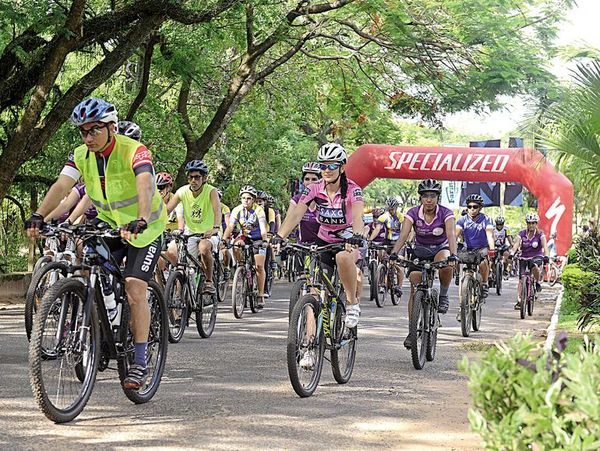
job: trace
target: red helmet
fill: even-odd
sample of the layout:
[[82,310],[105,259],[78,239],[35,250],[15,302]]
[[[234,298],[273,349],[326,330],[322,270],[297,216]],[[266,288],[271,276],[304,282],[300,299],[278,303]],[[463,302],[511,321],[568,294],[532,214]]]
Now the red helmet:
[[173,181],[172,177],[169,173],[165,172],[160,172],[156,174],[155,180],[156,184],[158,187],[166,185],[173,186]]

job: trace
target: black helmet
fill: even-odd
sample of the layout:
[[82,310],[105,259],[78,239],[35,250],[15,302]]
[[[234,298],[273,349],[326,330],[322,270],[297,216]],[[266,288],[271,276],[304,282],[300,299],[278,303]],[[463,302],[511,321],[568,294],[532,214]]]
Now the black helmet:
[[208,169],[207,165],[201,160],[192,160],[187,163],[185,167],[185,171],[186,173],[190,172],[195,171],[201,172],[204,175],[208,175],[209,170]]
[[502,216],[498,216],[495,220],[496,225],[504,225],[505,223],[505,218]]
[[470,194],[466,199],[467,205],[469,202],[473,202],[478,204],[481,206],[483,205],[484,201],[482,196],[478,194]]
[[129,137],[135,140],[140,141],[142,133],[140,127],[136,123],[129,121],[118,121],[118,133]]
[[440,195],[442,191],[442,186],[440,182],[432,179],[426,179],[419,183],[418,188],[418,194],[421,194],[425,192],[434,192]]
[[258,191],[256,197],[259,199],[264,200],[266,201],[268,197],[267,193],[264,191]]
[[391,209],[396,208],[399,206],[399,202],[394,198],[387,198],[385,202],[388,209]]

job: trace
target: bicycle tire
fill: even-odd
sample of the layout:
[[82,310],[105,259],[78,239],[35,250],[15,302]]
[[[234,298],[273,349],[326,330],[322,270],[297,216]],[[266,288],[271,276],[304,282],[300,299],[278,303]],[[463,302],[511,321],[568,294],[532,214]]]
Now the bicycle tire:
[[527,279],[524,275],[521,279],[521,297],[520,314],[520,318],[524,320],[526,312],[527,296],[527,291],[528,293],[527,284]]
[[[189,295],[185,275],[181,270],[171,271],[165,289],[165,297],[167,301],[168,317],[169,326],[168,331],[168,339],[170,343],[178,343],[182,338],[186,329],[189,312],[188,313]],[[179,291],[179,296],[175,293]]]
[[246,284],[247,289],[246,290],[246,294],[249,300],[249,305],[251,312],[255,314],[259,312],[257,296],[257,277],[256,273],[252,273],[252,292],[249,288],[248,284]]
[[39,286],[45,277],[49,276],[49,272],[57,272],[64,277],[66,277],[68,272],[68,267],[66,263],[62,262],[49,262],[40,267],[38,271],[33,273],[32,279],[27,291],[25,301],[24,317],[26,334],[28,341],[30,341],[34,315],[37,310],[43,296],[52,284],[46,284],[42,287]]
[[398,284],[397,275],[394,268],[394,270],[390,271],[388,271],[388,285],[390,288],[390,297],[391,303],[395,306],[399,304],[400,300],[400,298],[395,294],[394,290],[395,288]]
[[[198,332],[201,338],[209,338],[214,331],[216,323],[218,307],[218,298],[216,293],[214,294],[201,294],[197,304],[199,307],[196,311],[196,324]],[[210,304],[205,306],[205,299],[210,299]]]
[[369,274],[370,296],[370,301],[374,301],[378,298],[377,286],[378,282],[377,269],[377,263],[375,260],[369,263]]
[[40,269],[45,265],[53,261],[53,257],[52,257],[48,255],[44,255],[40,257],[39,257],[34,265],[34,266],[32,270],[32,279],[34,275],[35,276],[36,272]]
[[503,265],[501,260],[496,262],[496,293],[499,297],[502,293],[503,275]]
[[429,319],[430,317],[430,330],[428,334],[428,338],[426,350],[426,361],[433,361],[435,357],[437,348],[438,326],[434,323],[438,321],[435,315],[437,315],[437,308],[439,301],[439,294],[438,290],[434,288],[432,291],[432,298],[434,299],[430,306]]
[[[377,307],[382,308],[384,307],[387,296],[387,292],[388,290],[386,281],[387,277],[387,267],[382,263],[377,266],[377,287],[376,285],[377,293],[375,299]],[[381,292],[381,288],[383,288],[383,292]]]
[[[332,371],[334,378],[338,384],[346,384],[351,378],[355,362],[357,333],[357,326],[351,329],[346,327],[344,321],[345,307],[345,303],[343,299],[339,299],[337,304],[335,318],[332,333],[333,341],[333,346],[330,354]],[[347,348],[342,351],[343,348]]]
[[423,368],[426,360],[426,354],[428,335],[425,330],[428,319],[428,306],[425,300],[425,293],[422,291],[416,291],[413,299],[412,314],[409,323],[409,333],[411,337],[411,356],[413,365],[415,369],[419,370]]
[[235,318],[240,319],[242,318],[244,312],[246,296],[246,281],[245,268],[242,266],[238,266],[235,271],[233,280],[232,289],[232,308]]
[[[66,300],[69,308],[77,305],[78,309],[82,308],[86,299],[86,287],[81,281],[71,278],[66,278],[56,283],[46,292],[43,298],[32,333],[32,337],[29,347],[29,374],[34,396],[38,405],[46,417],[56,423],[63,423],[71,421],[81,413],[89,400],[92,393],[98,370],[100,351],[98,321],[95,306],[91,307],[91,317],[89,321],[87,365],[83,384],[79,380],[81,374],[77,375],[75,369],[78,363],[74,364],[73,375],[81,385],[81,389],[72,403],[63,408],[55,406],[55,393],[62,390],[52,390],[52,397],[48,395],[47,386],[49,382],[50,372],[42,368],[45,363],[49,364],[60,359],[50,357],[44,342],[44,332],[51,312],[56,313],[57,300],[70,294],[70,300]],[[81,318],[74,312],[70,315],[72,320],[75,316],[75,324],[71,323],[65,328],[68,312],[63,310],[62,300],[58,311],[59,315],[64,315],[63,334],[69,331],[74,340],[79,336],[78,330],[82,325],[77,326],[77,320]],[[68,375],[62,376],[64,366],[60,358],[61,375],[59,381],[64,382]],[[67,366],[72,359],[66,358]],[[56,337],[56,331],[49,336]],[[82,352],[81,359],[86,355]],[[76,346],[70,346],[73,351]]]
[[559,280],[560,276],[559,273],[559,269],[555,266],[557,265],[552,264],[551,267],[550,272],[550,276],[549,283],[550,281],[550,286],[555,286],[555,285]]
[[532,317],[534,309],[534,305],[536,297],[535,287],[530,287],[532,292],[529,295],[527,299],[527,315]]
[[296,280],[293,284],[290,292],[289,311],[288,320],[290,319],[293,309],[295,305],[301,297],[305,294],[306,288],[307,283],[305,278],[301,278]]
[[462,337],[468,337],[470,336],[472,321],[472,309],[471,311],[473,289],[472,285],[474,281],[470,274],[465,273],[461,282],[460,293],[460,307],[461,329]]
[[[168,318],[167,308],[160,288],[155,281],[151,280],[148,283],[148,300],[151,315],[148,342],[147,358],[149,371],[146,385],[138,390],[121,387],[127,398],[136,404],[141,404],[150,401],[156,393],[160,385],[166,362],[168,346]],[[127,371],[134,358],[133,336],[130,327],[128,306],[123,306],[123,310],[127,313],[121,317],[121,331],[122,337],[126,334],[124,352],[117,359],[117,367],[121,384],[127,375]]]
[[310,370],[304,370],[298,367],[301,357],[302,340],[304,337],[302,327],[306,325],[306,320],[302,321],[304,315],[312,310],[316,326],[318,323],[318,318],[320,314],[320,304],[313,295],[307,294],[300,299],[295,306],[289,324],[287,342],[287,361],[288,373],[292,387],[298,396],[303,397],[308,397],[312,395],[318,386],[321,377],[324,358],[325,344],[325,337],[323,328],[322,327],[315,343],[311,346],[316,354],[316,361],[307,384],[303,383],[301,372]]

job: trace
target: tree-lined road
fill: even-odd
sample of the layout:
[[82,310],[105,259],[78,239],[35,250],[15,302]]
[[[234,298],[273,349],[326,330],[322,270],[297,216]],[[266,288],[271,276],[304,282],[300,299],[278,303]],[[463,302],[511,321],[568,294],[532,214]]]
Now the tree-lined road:
[[409,352],[401,345],[407,331],[406,306],[379,308],[372,303],[363,301],[356,363],[350,383],[341,387],[332,379],[329,362],[325,362],[320,386],[311,398],[299,399],[289,384],[286,365],[287,303],[289,284],[277,284],[265,310],[257,315],[246,313],[242,320],[235,320],[228,305],[221,307],[214,336],[207,340],[199,339],[193,324],[180,343],[169,347],[166,371],[160,389],[151,403],[137,406],[129,402],[120,390],[116,372],[111,370],[100,373],[88,406],[76,420],[65,425],[54,425],[44,417],[33,400],[27,372],[27,342],[24,331],[21,309],[13,308],[0,311],[0,448],[14,450],[53,447],[57,449],[178,448],[217,449],[304,449],[317,447],[325,449],[389,448],[402,449],[481,449],[482,443],[477,435],[469,431],[467,412],[470,401],[466,378],[457,369],[457,362],[465,355],[474,356],[494,340],[512,336],[518,330],[532,330],[539,337],[546,328],[555,303],[553,294],[546,287],[533,319],[520,320],[514,310],[515,282],[511,280],[502,298],[491,295],[484,311],[482,331],[463,339],[457,317],[456,287],[451,287],[451,306],[439,334],[436,361],[427,363],[422,371],[413,370]]

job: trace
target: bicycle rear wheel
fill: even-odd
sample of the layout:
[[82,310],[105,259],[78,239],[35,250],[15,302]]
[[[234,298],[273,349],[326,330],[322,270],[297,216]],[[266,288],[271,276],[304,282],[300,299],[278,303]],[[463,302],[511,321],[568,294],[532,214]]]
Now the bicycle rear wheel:
[[334,379],[340,384],[346,384],[350,379],[352,374],[355,361],[356,351],[357,327],[351,329],[346,327],[344,319],[346,310],[345,305],[345,300],[341,299],[338,301],[332,333],[333,341],[333,347],[331,350],[331,363]]
[[[73,420],[82,412],[92,393],[98,369],[100,346],[98,323],[95,305],[91,307],[91,317],[83,325],[83,308],[86,298],[86,287],[81,281],[74,279],[62,279],[52,286],[45,294],[36,317],[29,347],[29,374],[34,396],[38,405],[47,418],[56,423],[63,423]],[[84,342],[79,341],[83,326],[88,327]]]
[[559,270],[556,265],[552,262],[550,269],[549,280],[550,286],[553,286],[558,282],[559,278]]
[[[167,356],[168,336],[169,325],[167,308],[160,288],[156,282],[151,280],[148,284],[147,297],[151,315],[146,357],[148,374],[145,385],[138,390],[122,388],[128,399],[137,404],[146,403],[152,399],[159,387],[164,370]],[[122,310],[126,313],[121,317],[121,336],[124,343],[124,352],[118,357],[117,362],[119,376],[121,384],[126,377],[130,365],[134,362],[134,342],[129,320],[130,313],[129,306],[124,305]]]
[[234,275],[232,289],[232,307],[235,318],[240,319],[242,318],[244,312],[246,296],[246,279],[245,268],[241,265],[237,267]]
[[370,301],[377,301],[378,295],[378,273],[377,262],[374,260],[369,263],[369,275],[370,297]]
[[528,300],[528,290],[527,285],[528,281],[526,276],[521,277],[521,284],[520,295],[521,293],[520,302],[520,318],[523,319],[525,318],[527,302]]
[[471,307],[473,304],[473,288],[474,280],[467,272],[463,278],[460,291],[460,308],[461,330],[463,337],[469,337],[471,331],[472,319],[472,312]]
[[527,305],[527,314],[528,316],[532,316],[534,308],[535,299],[537,294],[535,291],[535,287],[534,286],[530,286],[528,290]]
[[503,273],[503,267],[502,260],[500,260],[496,262],[496,292],[499,297],[502,293]]
[[256,273],[252,274],[251,285],[246,272],[247,287],[246,291],[246,295],[248,299],[249,306],[252,313],[257,313],[260,309],[258,308],[257,289],[257,283],[258,285]]
[[183,337],[187,325],[188,313],[188,297],[189,295],[184,273],[179,270],[172,271],[168,279],[165,289],[165,294],[167,302],[168,322],[169,322],[168,335],[169,342],[174,343],[178,343]]
[[33,325],[33,319],[34,315],[41,303],[43,296],[50,287],[59,280],[66,277],[68,272],[68,266],[62,262],[46,262],[38,268],[37,272],[33,272],[33,276],[26,295],[24,316],[27,339],[31,340],[31,333]]
[[[293,310],[289,325],[287,343],[287,364],[290,381],[295,392],[301,397],[307,397],[312,395],[318,386],[321,376],[324,357],[325,343],[325,337],[322,327],[318,336],[316,334],[320,312],[320,305],[313,295],[307,294],[298,301]],[[313,353],[313,367],[301,368],[300,362],[306,353]]]
[[426,360],[426,351],[428,344],[428,334],[426,331],[429,319],[429,306],[425,299],[425,293],[421,291],[417,291],[414,296],[413,300],[412,313],[409,323],[409,333],[411,337],[411,355],[414,368],[419,370],[423,368]]

